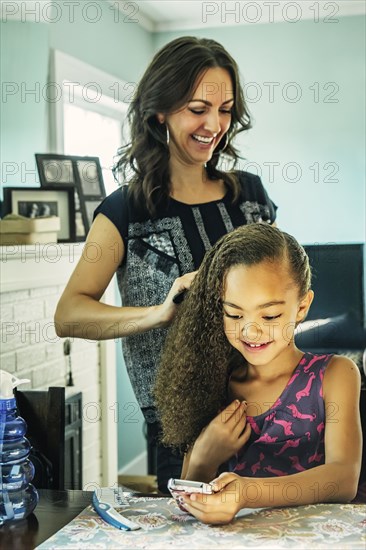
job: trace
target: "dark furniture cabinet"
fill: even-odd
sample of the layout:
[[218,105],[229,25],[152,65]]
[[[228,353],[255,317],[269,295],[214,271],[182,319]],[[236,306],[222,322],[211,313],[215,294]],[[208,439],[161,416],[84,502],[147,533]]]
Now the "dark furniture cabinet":
[[27,431],[26,435],[32,446],[29,458],[35,466],[35,472],[33,483],[37,489],[53,489],[58,490],[82,488],[82,394],[63,387],[51,387],[47,390],[16,390],[15,394],[19,415],[27,422]]

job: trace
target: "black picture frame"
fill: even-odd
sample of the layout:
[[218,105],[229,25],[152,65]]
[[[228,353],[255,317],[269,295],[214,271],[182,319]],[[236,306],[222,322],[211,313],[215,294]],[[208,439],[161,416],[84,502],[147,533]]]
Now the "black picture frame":
[[12,213],[29,217],[34,217],[40,215],[57,215],[60,219],[61,227],[58,236],[58,242],[62,243],[75,242],[76,231],[75,230],[75,215],[74,192],[73,187],[51,186],[45,187],[3,187],[3,194],[2,217],[8,214]]
[[41,187],[66,186],[74,186],[76,183],[72,158],[68,156],[55,154],[35,154],[37,166]]
[[94,210],[106,196],[106,194],[99,157],[53,154],[46,154],[36,153],[35,156],[41,187],[51,187],[56,186],[74,189],[75,215],[75,239],[78,241],[84,241],[92,223],[93,214]]

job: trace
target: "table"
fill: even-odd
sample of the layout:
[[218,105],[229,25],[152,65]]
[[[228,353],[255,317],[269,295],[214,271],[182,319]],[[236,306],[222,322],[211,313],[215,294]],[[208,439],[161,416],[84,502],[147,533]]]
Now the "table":
[[128,497],[130,507],[122,513],[142,525],[141,531],[123,532],[105,523],[94,511],[90,504],[92,493],[79,491],[56,492],[52,491],[40,491],[40,501],[34,513],[27,520],[4,526],[0,530],[0,547],[9,550],[27,550],[36,547],[40,550],[71,549],[137,549],[141,548],[154,550],[175,549],[204,550],[217,548],[234,550],[243,549],[315,549],[364,550],[366,546],[366,504],[321,504],[283,508],[272,508],[257,510],[244,510],[232,524],[221,526],[204,525],[188,515],[180,512],[171,498],[130,493]]
[[23,520],[6,523],[0,529],[0,549],[9,550],[26,550],[34,548],[46,540],[68,523],[91,503],[93,492],[89,491],[81,491],[72,490],[64,491],[44,490],[39,490],[40,500],[33,514]]

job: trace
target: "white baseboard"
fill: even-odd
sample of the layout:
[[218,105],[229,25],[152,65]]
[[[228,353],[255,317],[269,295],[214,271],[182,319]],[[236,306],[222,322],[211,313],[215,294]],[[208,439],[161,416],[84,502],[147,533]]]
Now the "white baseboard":
[[132,460],[118,471],[118,475],[140,475],[144,476],[147,475],[147,451],[143,451],[143,452]]

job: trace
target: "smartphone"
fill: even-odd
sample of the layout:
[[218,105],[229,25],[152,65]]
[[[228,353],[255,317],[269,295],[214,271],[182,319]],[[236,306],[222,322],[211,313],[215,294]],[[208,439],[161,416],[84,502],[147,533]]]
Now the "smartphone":
[[184,507],[184,505],[179,502],[179,498],[182,493],[189,494],[195,493],[206,494],[212,494],[212,488],[209,484],[201,482],[170,478],[167,486],[169,490],[176,502],[176,503],[181,510],[188,513],[188,512]]
[[183,492],[188,494],[195,493],[208,494],[212,494],[212,486],[209,484],[201,482],[188,480],[178,479],[171,478],[168,483],[168,489],[172,491],[179,492]]

